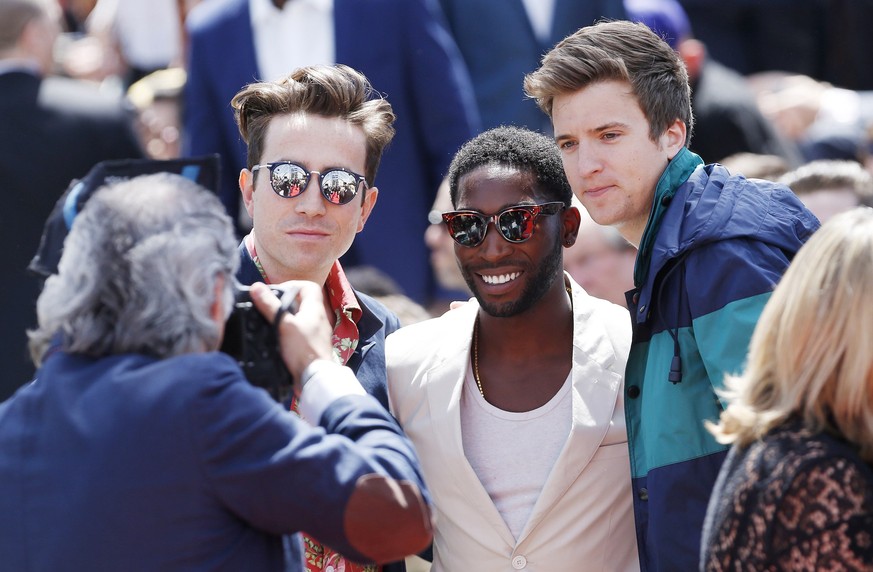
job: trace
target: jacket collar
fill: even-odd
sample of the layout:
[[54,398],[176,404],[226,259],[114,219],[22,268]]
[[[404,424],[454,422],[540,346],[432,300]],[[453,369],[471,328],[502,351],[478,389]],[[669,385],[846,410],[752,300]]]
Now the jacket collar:
[[703,164],[703,159],[686,148],[682,148],[670,162],[657,183],[652,206],[647,224],[640,242],[639,249],[634,271],[634,284],[638,287],[645,283],[651,262],[652,250],[659,231],[663,215],[680,185],[686,181],[697,167]]
[[439,331],[453,333],[440,338],[439,349],[431,365],[425,373],[428,406],[434,433],[445,436],[446,446],[441,448],[446,465],[459,467],[459,477],[471,484],[464,492],[466,502],[482,508],[495,529],[510,547],[521,543],[561,500],[563,494],[589,463],[602,444],[617,408],[621,407],[620,395],[626,360],[617,351],[627,352],[627,347],[617,349],[621,344],[630,342],[630,333],[625,341],[617,339],[615,324],[609,324],[601,308],[569,275],[565,275],[572,288],[574,320],[572,382],[573,419],[570,433],[519,538],[514,539],[464,456],[460,416],[460,401],[464,381],[469,365],[473,326],[479,307],[475,299],[438,319],[446,321]]

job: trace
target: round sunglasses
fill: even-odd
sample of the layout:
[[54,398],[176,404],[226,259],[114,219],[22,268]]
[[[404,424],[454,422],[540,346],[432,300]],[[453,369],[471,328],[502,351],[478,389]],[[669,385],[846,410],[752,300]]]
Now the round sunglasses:
[[276,194],[284,198],[293,198],[303,193],[307,187],[312,175],[318,175],[318,183],[322,195],[330,204],[341,205],[351,202],[357,194],[362,183],[367,188],[365,177],[351,171],[341,168],[331,168],[322,172],[316,171],[309,171],[300,165],[289,161],[280,161],[253,166],[251,170],[254,174],[259,170],[265,168],[269,170],[271,187]]
[[442,218],[455,242],[462,246],[473,247],[480,245],[485,239],[489,223],[493,222],[496,229],[505,240],[512,243],[522,243],[533,237],[536,217],[554,215],[564,209],[566,205],[561,201],[538,204],[521,204],[508,207],[493,215],[485,215],[476,211],[464,210],[447,212],[442,214]]

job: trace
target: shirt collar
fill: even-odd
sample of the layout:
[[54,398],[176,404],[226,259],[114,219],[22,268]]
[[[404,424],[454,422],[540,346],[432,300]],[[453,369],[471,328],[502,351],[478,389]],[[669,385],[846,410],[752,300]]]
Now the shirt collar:
[[335,312],[341,312],[351,317],[351,318],[357,324],[362,314],[362,310],[352,287],[345,274],[339,261],[335,261],[326,280],[325,285],[329,303]]
[[22,72],[31,74],[35,76],[41,77],[42,75],[39,69],[39,65],[36,61],[29,59],[0,59],[0,74],[16,72]]
[[291,4],[306,4],[312,9],[328,13],[332,12],[334,3],[333,0],[287,0],[282,10],[278,9],[271,0],[249,0],[252,23],[258,25],[268,22],[287,11]]

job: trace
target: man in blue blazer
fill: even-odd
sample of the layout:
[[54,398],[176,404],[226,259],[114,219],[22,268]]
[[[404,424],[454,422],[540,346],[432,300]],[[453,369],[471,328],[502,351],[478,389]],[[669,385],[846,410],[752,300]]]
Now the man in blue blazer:
[[302,572],[302,559],[285,561],[282,536],[304,530],[357,561],[384,563],[423,549],[431,539],[428,500],[413,447],[392,418],[358,383],[350,369],[335,363],[319,285],[293,282],[298,311],[292,316],[263,283],[250,288],[257,311],[276,325],[282,361],[293,376],[302,419],[282,409],[266,392],[248,382],[235,359],[217,351],[233,301],[233,277],[237,264],[236,240],[229,218],[212,192],[179,175],[160,173],[123,180],[95,192],[76,219],[67,238],[57,274],[48,279],[39,300],[39,324],[30,344],[41,365],[36,379],[0,406],[0,566],[3,570],[224,571]]
[[622,0],[439,0],[452,34],[462,54],[470,73],[482,119],[483,128],[487,129],[501,125],[514,125],[551,134],[551,126],[532,100],[525,95],[522,88],[523,77],[538,67],[541,56],[556,43],[582,26],[589,25],[600,18],[624,19],[626,15]]
[[[369,229],[342,260],[348,265],[366,264],[375,266],[393,277],[410,297],[423,302],[431,293],[433,281],[422,236],[427,225],[427,213],[450,160],[459,146],[477,132],[479,125],[475,101],[465,66],[451,37],[440,23],[439,9],[434,0],[329,0],[316,3],[326,8],[333,23],[332,61],[307,61],[303,64],[342,63],[364,73],[378,90],[389,98],[398,118],[397,133],[383,163],[378,182],[384,193]],[[183,153],[193,155],[219,152],[223,159],[223,182],[219,193],[232,218],[239,214],[238,177],[245,165],[245,146],[240,140],[229,104],[231,99],[243,86],[254,81],[277,79],[258,67],[266,56],[257,49],[260,28],[252,29],[252,13],[255,8],[274,11],[262,26],[267,26],[300,1],[262,0],[211,0],[198,5],[188,16],[189,52],[187,57],[188,77],[186,86]],[[295,35],[302,51],[320,37],[305,27],[289,24],[286,35]],[[297,65],[291,64],[280,75],[290,74]]]

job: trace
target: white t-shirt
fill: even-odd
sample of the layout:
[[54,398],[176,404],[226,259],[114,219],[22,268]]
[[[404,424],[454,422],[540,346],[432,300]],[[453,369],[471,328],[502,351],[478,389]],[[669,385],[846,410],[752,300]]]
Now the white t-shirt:
[[119,44],[121,53],[130,65],[146,70],[163,68],[178,62],[182,47],[179,8],[175,0],[99,0],[95,5],[87,20],[88,29],[95,33],[102,34],[109,33]]
[[569,435],[572,425],[571,375],[569,375],[560,389],[545,405],[528,412],[507,412],[488,403],[479,392],[472,374],[472,368],[468,368],[460,403],[462,439],[465,456],[515,538],[519,538],[550,473]]

